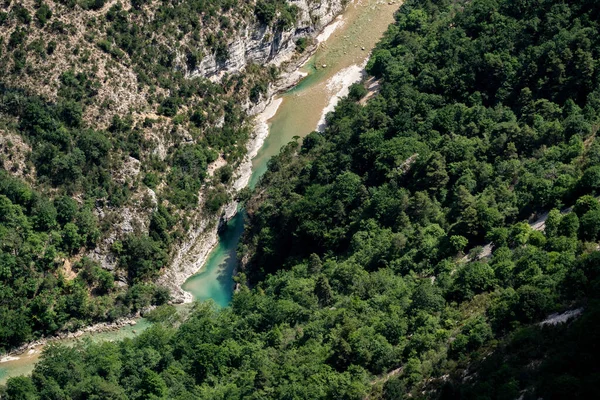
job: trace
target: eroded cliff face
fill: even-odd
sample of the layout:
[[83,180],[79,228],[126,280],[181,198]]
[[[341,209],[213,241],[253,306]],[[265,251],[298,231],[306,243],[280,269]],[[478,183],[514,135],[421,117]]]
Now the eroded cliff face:
[[[249,64],[283,66],[283,73],[277,81],[270,83],[266,94],[258,104],[250,103],[244,105],[250,117],[262,112],[270,103],[275,94],[296,84],[304,76],[296,70],[307,60],[315,49],[316,45],[310,46],[304,54],[295,57],[296,41],[302,37],[313,39],[344,10],[349,0],[328,0],[324,1],[306,0],[292,0],[288,2],[297,6],[300,10],[296,24],[292,29],[277,32],[272,27],[256,25],[247,28],[228,43],[228,59],[221,62],[217,61],[217,54],[207,55],[194,71],[186,71],[189,78],[200,75],[217,82],[224,74],[240,72]],[[238,202],[232,201],[223,207],[220,218],[207,218],[200,213],[194,215],[191,229],[184,240],[174,248],[170,264],[159,279],[157,283],[170,289],[174,303],[191,302],[193,299],[190,293],[184,291],[181,287],[186,280],[202,268],[210,252],[218,243],[218,229],[236,214]],[[247,144],[247,155],[236,170],[234,180],[228,191],[232,196],[247,185],[251,172],[251,159],[260,147],[265,138],[256,128]],[[203,198],[199,197],[199,209]]]
[[280,65],[289,60],[294,53],[297,39],[303,37],[314,37],[338,15],[342,12],[349,0],[289,0],[289,4],[297,6],[299,12],[295,26],[289,30],[279,31],[270,26],[252,25],[247,27],[228,43],[228,59],[220,61],[216,53],[206,55],[194,71],[187,71],[188,76],[203,76],[217,81],[224,73],[234,73],[243,70],[247,65],[252,63],[261,65],[268,64]]
[[[2,81],[52,103],[61,103],[67,94],[83,91],[76,101],[81,108],[81,127],[97,130],[114,143],[105,161],[106,177],[125,192],[118,202],[99,197],[92,210],[102,231],[97,243],[79,250],[72,259],[88,256],[114,275],[118,286],[130,286],[126,268],[119,263],[114,244],[131,235],[148,235],[152,215],[160,204],[170,206],[170,212],[181,221],[190,221],[185,227],[180,223],[170,229],[178,232],[178,238],[169,243],[169,264],[163,268],[160,283],[169,287],[179,300],[185,298],[179,286],[203,265],[207,255],[217,242],[218,225],[235,215],[236,203],[226,204],[216,216],[208,216],[205,210],[205,195],[213,183],[205,181],[197,196],[198,203],[184,209],[170,200],[168,174],[174,167],[174,153],[186,145],[198,146],[204,135],[230,134],[219,130],[225,122],[225,103],[233,99],[239,107],[235,111],[252,116],[264,110],[273,94],[294,84],[300,76],[289,73],[309,57],[315,46],[311,45],[301,54],[295,50],[298,38],[313,38],[343,10],[348,0],[287,0],[297,11],[293,27],[283,29],[259,23],[255,14],[255,1],[239,2],[239,8],[211,10],[209,6],[202,12],[190,13],[185,1],[166,4],[150,0],[139,7],[117,0],[106,0],[90,9],[82,9],[79,5],[51,4],[52,18],[46,25],[21,21],[12,17],[0,26],[0,36],[13,39],[14,44],[0,43],[1,65],[7,73]],[[0,166],[36,187],[38,174],[28,155],[36,151],[19,130],[10,131],[3,128],[0,132]],[[208,167],[207,178],[212,178],[216,170],[231,161],[237,172],[226,188],[231,199],[246,184],[250,173],[251,156],[229,159],[217,143],[213,148],[220,157]],[[40,5],[33,0],[23,0],[10,7],[33,17]],[[225,74],[241,74],[241,90],[219,90],[214,87],[231,85]],[[257,68],[246,68],[253,65],[278,65],[281,77],[273,83],[271,74]],[[245,146],[248,153],[256,152],[265,138],[255,134]],[[217,36],[227,50],[218,55],[208,42],[210,36]],[[257,82],[266,87],[257,100],[249,100],[248,92]],[[194,77],[209,78],[204,93],[194,89]],[[178,106],[168,113],[160,110],[167,99]],[[83,203],[84,191],[76,188],[73,197],[79,205]],[[197,126],[189,121],[196,110],[204,120]],[[192,54],[200,58],[191,70],[186,57]],[[26,55],[26,68],[17,70],[19,55]],[[125,144],[131,135],[133,144],[141,148],[133,153]],[[0,111],[0,118],[8,118],[16,124],[18,117]],[[144,180],[151,172],[157,181],[150,187]],[[226,29],[220,23],[219,12],[229,23]],[[161,168],[149,167],[155,161]],[[249,123],[248,118],[237,125]]]

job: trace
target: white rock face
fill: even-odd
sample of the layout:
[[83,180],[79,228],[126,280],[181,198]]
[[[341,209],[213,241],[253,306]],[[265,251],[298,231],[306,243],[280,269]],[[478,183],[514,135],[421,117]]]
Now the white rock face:
[[574,310],[569,310],[562,313],[555,313],[548,316],[546,320],[542,321],[540,324],[541,326],[548,325],[555,325],[567,322],[570,319],[578,317],[583,311],[582,307]]
[[[218,63],[214,54],[205,57],[194,71],[187,71],[187,77],[203,76],[217,82],[224,74],[239,72],[252,63],[263,65],[269,64],[278,66],[291,59],[294,53],[296,40],[301,37],[315,37],[342,12],[348,1],[338,0],[287,0],[291,4],[296,5],[300,10],[296,27],[288,31],[276,33],[269,27],[253,26],[247,28],[228,44],[228,60]],[[211,251],[218,243],[218,227],[234,216],[237,210],[237,201],[232,201],[224,207],[219,220],[198,214],[192,222],[192,228],[175,250],[173,260],[162,276],[158,279],[157,284],[170,288],[174,303],[189,302],[193,300],[192,295],[184,291],[181,286],[187,279],[201,269]],[[308,59],[310,50],[299,59],[294,59],[292,64],[286,66],[280,79],[269,86],[265,97],[257,104],[247,104],[247,112],[250,116],[264,113],[265,121],[276,112],[279,101],[272,98],[275,94],[296,84],[304,75],[296,69]],[[247,144],[248,153],[234,175],[234,183],[230,189],[230,194],[237,192],[247,185],[251,172],[251,159],[261,146],[268,131],[268,126],[265,130],[256,129]],[[198,208],[202,208],[203,200],[200,193]],[[208,168],[216,169],[218,165]]]
[[290,58],[294,51],[296,40],[301,37],[313,37],[334,19],[343,10],[345,2],[338,0],[315,1],[311,0],[288,0],[289,3],[298,7],[299,11],[298,19],[294,28],[281,32],[274,31],[271,27],[255,25],[246,28],[243,32],[228,43],[228,58],[223,61],[217,60],[216,54],[210,54],[205,56],[194,71],[188,71],[188,77],[201,76],[207,77],[214,81],[218,81],[225,73],[232,73],[241,71],[247,65],[253,63],[262,65],[271,64],[279,64]]

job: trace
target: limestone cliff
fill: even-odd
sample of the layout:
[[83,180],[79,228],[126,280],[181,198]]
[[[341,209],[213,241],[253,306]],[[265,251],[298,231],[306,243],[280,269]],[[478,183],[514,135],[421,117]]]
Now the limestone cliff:
[[315,36],[339,14],[347,3],[347,0],[327,0],[323,1],[307,0],[289,0],[288,2],[298,8],[299,13],[295,26],[291,29],[280,31],[270,26],[255,24],[248,26],[228,43],[228,59],[219,62],[216,53],[209,54],[202,59],[196,69],[187,72],[190,77],[200,75],[213,79],[217,79],[225,73],[239,72],[247,65],[251,63],[262,65],[269,63],[279,65],[288,60],[294,53],[297,38]]
[[[226,61],[219,63],[215,54],[208,56],[192,71],[188,71],[188,76],[202,75],[216,82],[226,73],[235,73],[241,71],[249,64],[269,64],[280,67],[284,65],[282,77],[270,84],[264,99],[257,104],[247,104],[247,113],[252,116],[262,112],[269,104],[273,95],[295,84],[302,76],[296,70],[310,55],[316,46],[312,46],[306,53],[294,58],[297,39],[301,37],[314,38],[342,12],[347,2],[346,0],[333,0],[317,2],[309,0],[289,1],[298,7],[300,12],[296,25],[291,29],[277,33],[271,27],[256,25],[246,29],[228,44],[228,53],[229,57]],[[160,284],[169,288],[175,302],[188,302],[192,300],[191,294],[182,290],[181,286],[187,278],[202,268],[211,250],[218,244],[218,228],[236,214],[237,202],[232,201],[224,207],[219,220],[208,219],[200,214],[196,215],[193,224],[193,228],[175,250],[170,265],[159,280]],[[228,191],[233,194],[246,186],[251,172],[251,155],[260,147],[264,137],[255,130],[247,146],[248,153],[236,170],[235,179]]]
[[[201,267],[210,249],[216,244],[219,221],[225,221],[235,213],[235,203],[231,202],[206,212],[207,194],[222,191],[231,199],[247,182],[250,165],[248,153],[260,147],[261,137],[252,134],[252,116],[264,109],[275,92],[294,83],[299,75],[289,74],[308,57],[314,47],[310,41],[343,10],[348,0],[281,0],[265,2],[278,6],[271,22],[261,21],[257,13],[257,1],[224,1],[206,2],[191,0],[173,2],[113,0],[54,2],[20,0],[0,9],[0,69],[6,72],[0,79],[0,87],[17,100],[0,106],[0,167],[44,192],[51,201],[63,192],[93,213],[97,239],[68,251],[68,257],[75,261],[87,255],[113,274],[117,287],[128,287],[132,282],[128,263],[120,262],[119,243],[131,236],[151,236],[151,220],[159,205],[166,207],[174,222],[164,229],[161,246],[169,253],[169,265],[162,264],[160,283],[168,287],[182,300],[181,283]],[[46,124],[47,135],[40,135],[33,123],[29,133],[19,128],[21,121],[32,119],[23,107],[8,107],[25,100],[52,116],[54,124]],[[80,155],[91,130],[105,149],[100,159],[90,162]],[[224,182],[217,171],[225,167],[237,169],[228,182]],[[293,10],[293,16],[281,25],[281,10]],[[64,142],[49,133],[58,125]],[[304,38],[304,52],[296,51],[299,38]],[[260,87],[260,94],[252,98],[250,89]],[[261,68],[267,65],[279,68]]]

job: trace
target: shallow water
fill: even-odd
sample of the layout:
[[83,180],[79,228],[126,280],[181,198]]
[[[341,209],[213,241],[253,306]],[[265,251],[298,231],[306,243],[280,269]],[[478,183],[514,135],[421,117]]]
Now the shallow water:
[[237,264],[236,248],[243,232],[244,224],[244,220],[243,211],[240,211],[228,222],[226,227],[220,235],[218,245],[210,254],[205,265],[200,272],[189,278],[184,284],[182,288],[192,294],[195,300],[203,301],[211,299],[219,306],[224,307],[228,305],[232,297],[234,284],[233,277],[234,270]]
[[[88,332],[75,339],[68,339],[53,341],[53,343],[59,343],[69,346],[73,346],[85,339],[89,339],[93,342],[114,341],[126,338],[132,338],[139,334],[148,328],[151,324],[148,320],[141,318],[136,321],[136,325],[130,326],[125,326],[114,331],[100,332]],[[0,362],[0,384],[4,384],[9,377],[20,375],[27,375],[31,373],[42,352],[44,345],[40,345],[17,356],[15,360]]]

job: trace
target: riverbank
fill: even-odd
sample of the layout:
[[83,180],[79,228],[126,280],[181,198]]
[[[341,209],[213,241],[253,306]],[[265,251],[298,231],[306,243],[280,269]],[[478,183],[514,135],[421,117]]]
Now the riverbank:
[[[247,186],[253,188],[267,168],[270,159],[279,153],[280,149],[296,137],[302,138],[322,125],[325,117],[348,92],[350,86],[363,78],[365,65],[372,49],[392,21],[399,4],[391,4],[377,0],[359,0],[350,4],[342,16],[336,18],[317,38],[317,47],[296,64],[301,64],[299,68],[284,75],[278,86],[273,85],[266,100],[250,111],[256,113],[254,134],[248,148],[248,156],[238,170],[243,172],[237,176],[236,186],[239,190]],[[184,289],[191,292],[196,299],[211,299],[221,306],[226,306],[232,297],[234,284],[233,277],[238,266],[237,249],[244,226],[243,215],[237,214],[222,227],[217,247],[210,253],[204,267],[185,282]]]
[[76,339],[80,338],[87,333],[101,333],[115,331],[127,326],[135,326],[138,319],[142,316],[138,315],[127,318],[123,318],[111,323],[106,322],[94,324],[73,332],[65,332],[46,338],[42,338],[22,345],[8,352],[0,359],[0,363],[11,361],[14,357],[36,348],[43,346],[54,341],[58,341]]
[[363,80],[366,63],[372,50],[394,19],[394,14],[400,6],[401,2],[385,2],[378,0],[360,0],[349,4],[342,18],[337,18],[328,26],[336,29],[326,28],[318,37],[321,41],[317,52],[298,70],[309,75],[290,90],[279,96],[282,101],[275,116],[269,120],[270,134],[252,162],[253,174],[249,185],[254,186],[266,170],[269,159],[279,153],[280,149],[296,137],[303,137],[315,130],[323,130],[327,113],[333,110],[341,98],[347,95],[351,84]]
[[320,133],[326,128],[326,117],[328,113],[334,111],[335,108],[340,99],[348,95],[350,86],[355,83],[360,82],[364,77],[366,73],[365,68],[367,61],[366,59],[364,62],[359,65],[352,65],[339,72],[330,79],[327,83],[327,89],[334,93],[331,97],[329,102],[322,112],[316,128]]
[[86,327],[74,332],[64,332],[51,337],[43,338],[24,344],[4,354],[0,357],[0,385],[12,376],[30,374],[42,353],[45,346],[52,343],[59,343],[71,346],[79,342],[81,339],[88,338],[93,341],[117,340],[129,337],[133,337],[142,332],[150,326],[149,322],[138,315],[128,318],[123,318],[111,323],[99,323]]
[[[322,42],[319,38],[326,32],[328,38],[342,23],[344,14],[339,14],[314,37],[314,43],[306,49],[304,53],[291,60],[282,60],[280,65],[274,64],[282,69],[280,77],[269,86],[264,100],[253,106],[248,105],[247,114],[254,117],[254,125],[251,136],[246,146],[247,151],[246,155],[234,172],[234,182],[231,186],[229,193],[232,198],[241,190],[249,185],[252,174],[252,161],[262,147],[269,134],[268,122],[275,114],[282,101],[278,96],[295,86],[307,76],[307,72],[302,71],[302,67],[314,56]],[[198,216],[194,223],[195,228],[190,231],[185,242],[181,245],[174,258],[170,268],[159,278],[158,283],[170,289],[174,303],[191,303],[194,299],[192,294],[182,289],[182,285],[192,276],[200,272],[211,253],[219,243],[219,227],[226,223],[236,215],[238,207],[238,202],[234,200],[225,205],[220,218],[207,218],[203,216]],[[203,200],[200,195],[198,205],[202,206]]]

